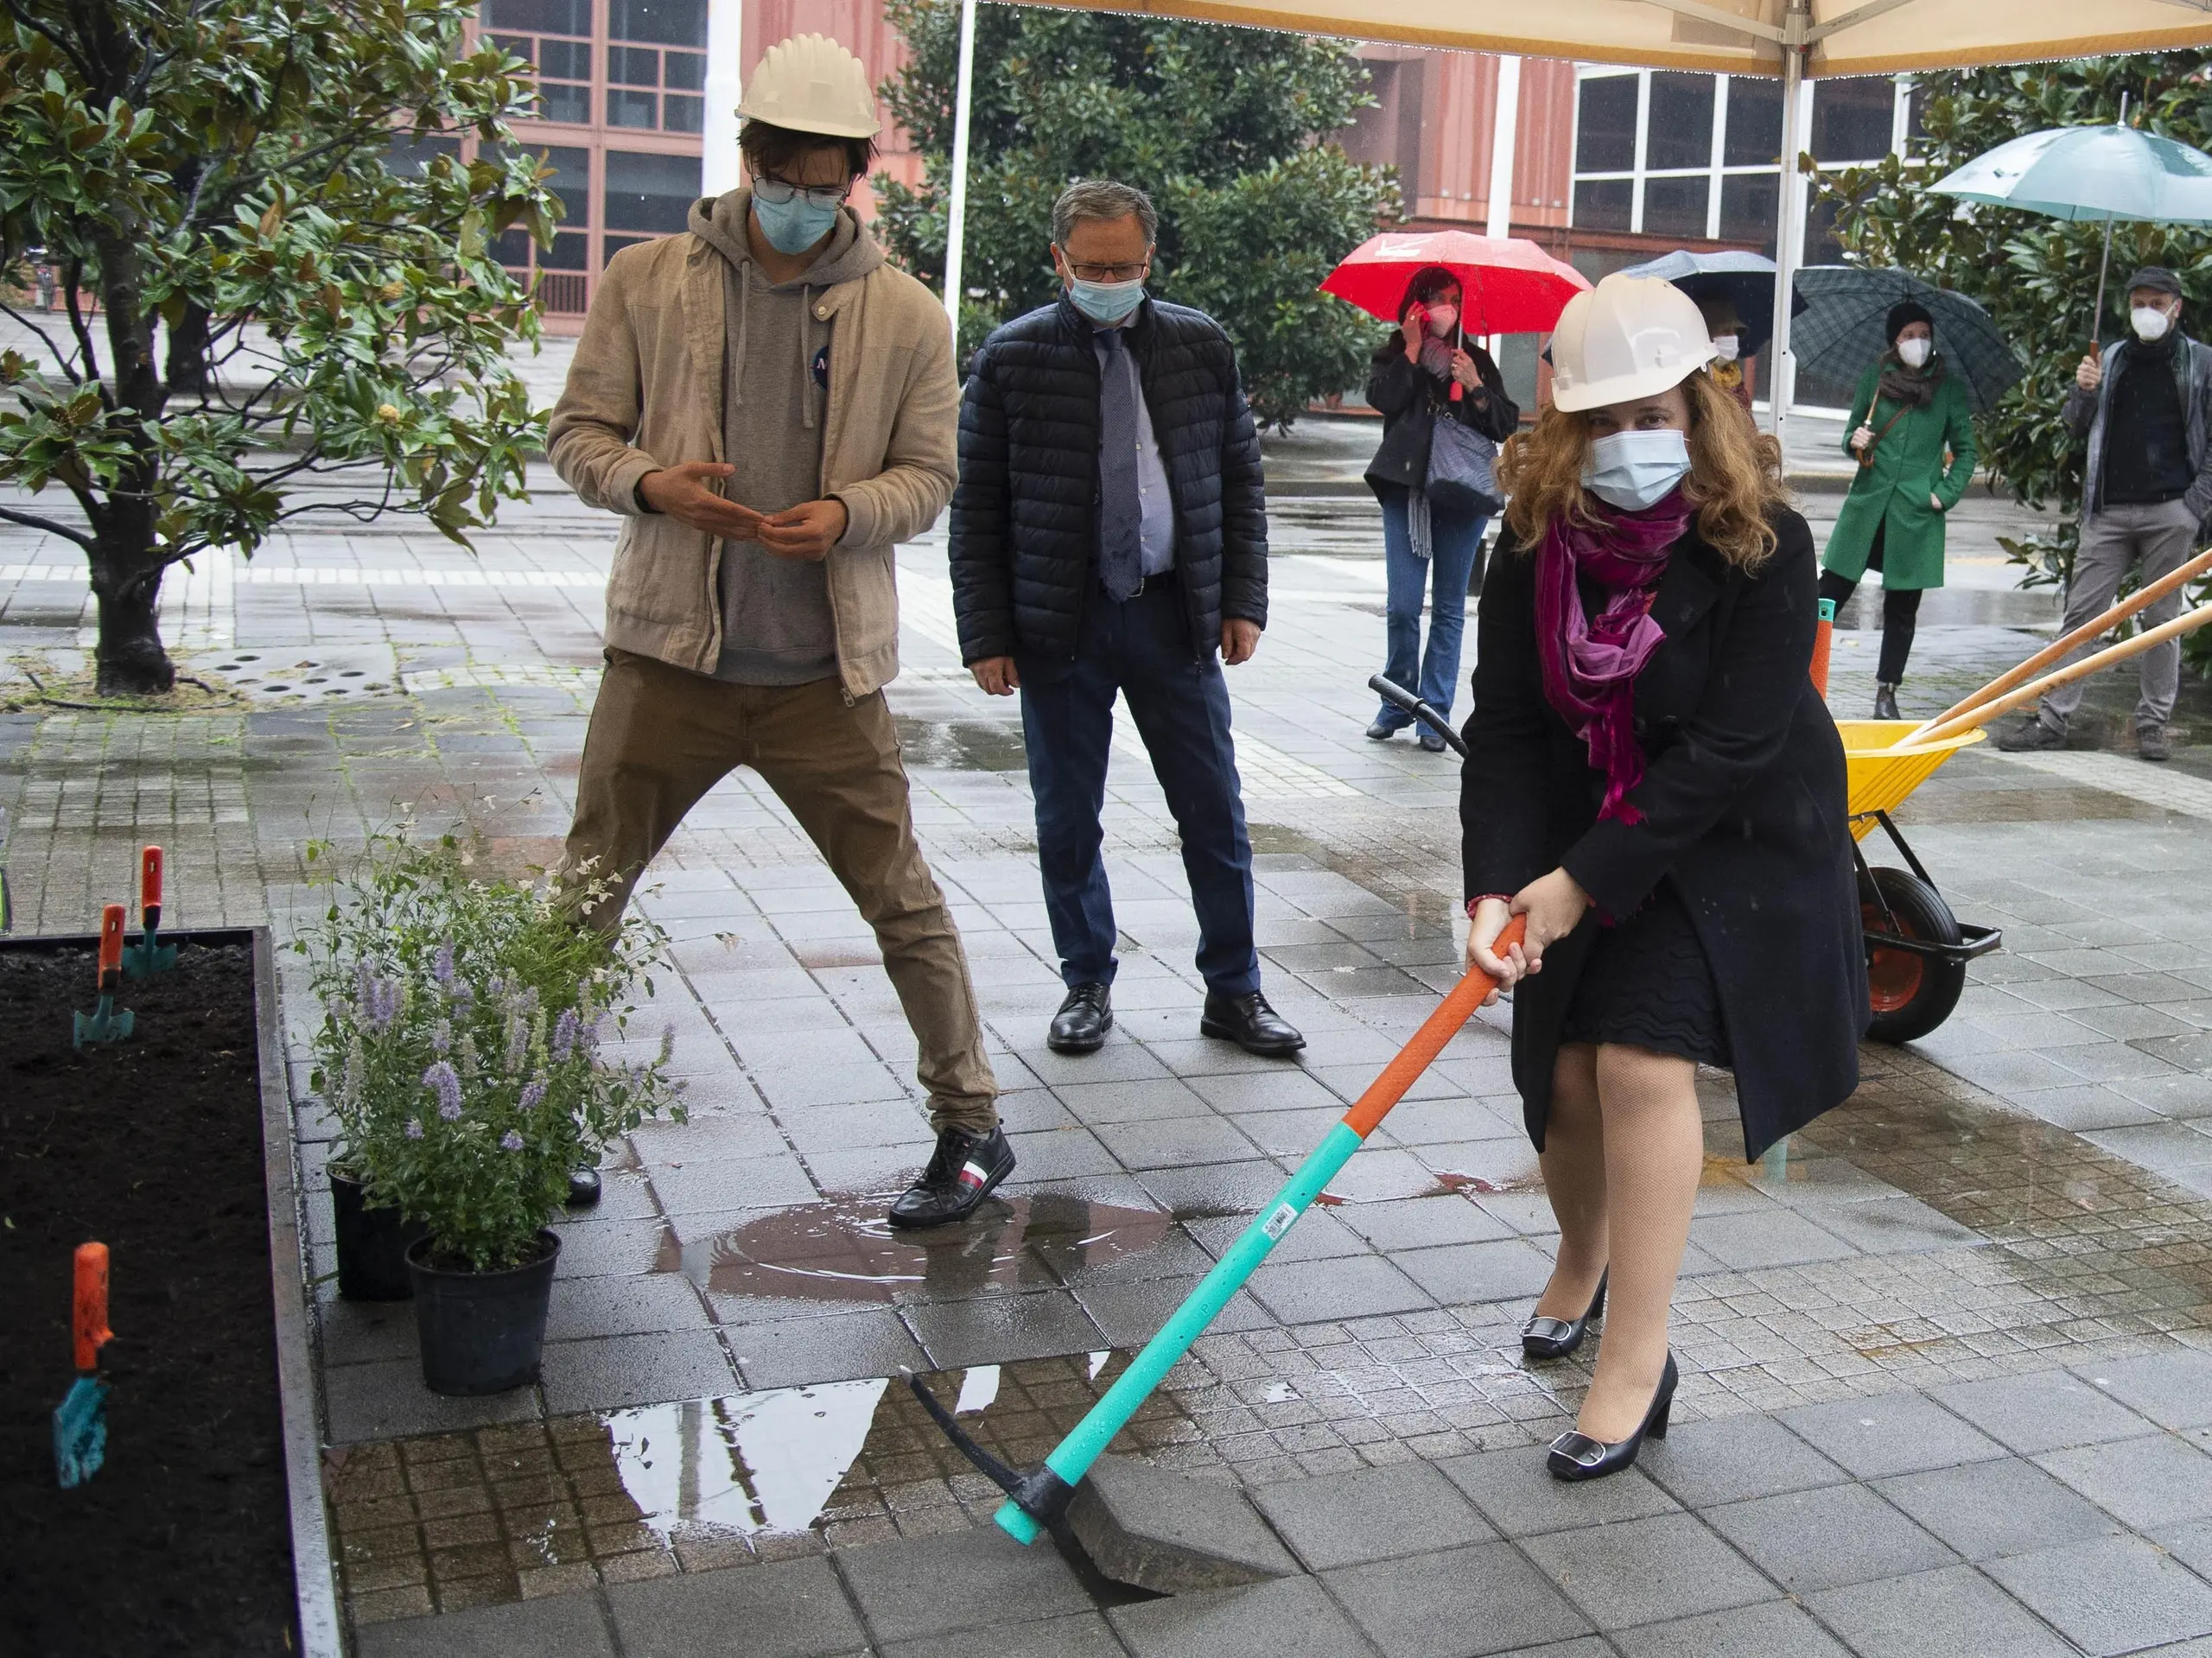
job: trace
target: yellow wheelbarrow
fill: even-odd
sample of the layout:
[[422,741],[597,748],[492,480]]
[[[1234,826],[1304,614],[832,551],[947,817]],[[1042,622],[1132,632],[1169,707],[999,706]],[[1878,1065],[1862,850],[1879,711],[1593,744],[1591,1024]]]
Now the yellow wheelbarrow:
[[1931,740],[1910,740],[1913,721],[1838,721],[1847,759],[1848,822],[1856,844],[1879,827],[1909,867],[1870,866],[1854,844],[1872,1013],[1868,1035],[1895,1045],[1925,1036],[1948,1017],[1962,993],[1968,961],[2000,946],[2000,931],[1959,921],[1890,816],[1916,788],[1961,749],[1984,740],[1980,727]]

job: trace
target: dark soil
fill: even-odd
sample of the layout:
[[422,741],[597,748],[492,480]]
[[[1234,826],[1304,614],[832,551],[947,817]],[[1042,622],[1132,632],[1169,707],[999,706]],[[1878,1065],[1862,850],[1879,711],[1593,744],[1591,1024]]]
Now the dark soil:
[[[73,1051],[71,1012],[96,1003],[92,950],[0,953],[0,1653],[48,1657],[282,1654],[294,1650],[294,1595],[275,1356],[251,946],[187,946],[176,970],[145,983],[126,979],[117,1002],[137,1012],[135,1038],[109,1047]],[[111,1249],[109,1436],[105,1467],[76,1491],[58,1489],[51,1449],[51,1413],[73,1380],[70,1320],[73,1251],[95,1239]]]

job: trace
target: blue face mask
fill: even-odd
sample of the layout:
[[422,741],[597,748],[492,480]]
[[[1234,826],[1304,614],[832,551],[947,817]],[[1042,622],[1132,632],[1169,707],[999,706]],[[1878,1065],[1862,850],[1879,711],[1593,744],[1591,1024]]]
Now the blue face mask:
[[1593,440],[1581,480],[1585,487],[1609,505],[1625,511],[1638,511],[1653,505],[1672,492],[1691,469],[1685,434],[1676,429],[1620,432]]
[[838,206],[815,204],[799,194],[785,203],[766,201],[756,192],[752,198],[752,210],[770,245],[782,254],[795,255],[806,251],[831,230],[836,222]]
[[1143,300],[1145,287],[1141,279],[1118,283],[1093,282],[1071,277],[1068,283],[1069,295],[1075,307],[1093,323],[1103,327],[1116,326],[1128,317]]

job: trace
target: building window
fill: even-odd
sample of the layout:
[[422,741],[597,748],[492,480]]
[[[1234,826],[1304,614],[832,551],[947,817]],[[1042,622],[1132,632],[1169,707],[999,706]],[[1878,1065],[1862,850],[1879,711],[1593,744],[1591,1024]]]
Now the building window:
[[455,138],[426,136],[403,135],[393,139],[388,146],[383,161],[387,170],[402,177],[414,177],[426,174],[432,161],[439,155],[459,159],[461,153],[461,142]]
[[608,125],[696,133],[702,129],[703,99],[699,94],[704,78],[704,54],[617,44],[609,48]]
[[[702,165],[698,156],[636,153],[610,150],[606,153],[602,223],[607,229],[671,235],[685,230],[689,210],[701,191]],[[626,243],[609,238],[607,245],[608,255]]]
[[[1751,244],[1773,255],[1782,159],[1782,91],[1774,80],[1668,71],[1626,71],[1592,65],[1579,78],[1572,223],[1578,229],[1630,232],[1681,241],[1721,240]],[[1822,167],[1858,164],[1888,154],[1914,132],[1919,104],[1909,83],[1890,76],[1818,81],[1807,89],[1812,99],[1805,144]],[[1808,221],[1806,263],[1829,262],[1838,256],[1828,226],[1816,218]]]
[[591,120],[591,0],[485,0],[480,10],[480,20],[492,44],[531,65],[537,73],[539,102],[535,119],[588,125]]
[[[529,150],[553,170],[546,181],[549,190],[562,201],[564,212],[550,247],[538,248],[526,231],[517,228],[503,233],[493,245],[495,257],[527,286],[535,278],[541,306],[550,313],[581,313],[587,308],[587,273],[590,268],[590,150],[580,147],[545,146]],[[498,159],[499,152],[486,150],[486,159]]]

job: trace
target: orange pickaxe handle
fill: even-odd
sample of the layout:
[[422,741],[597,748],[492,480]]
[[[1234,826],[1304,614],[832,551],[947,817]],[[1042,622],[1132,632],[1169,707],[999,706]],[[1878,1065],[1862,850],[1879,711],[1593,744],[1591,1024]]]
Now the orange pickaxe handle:
[[93,1241],[79,1245],[75,1252],[73,1331],[75,1367],[80,1374],[91,1374],[97,1369],[99,1348],[113,1337],[108,1321],[110,1257],[107,1245]]
[[118,902],[104,905],[99,950],[99,987],[103,993],[111,993],[118,987],[126,921],[125,906]]

